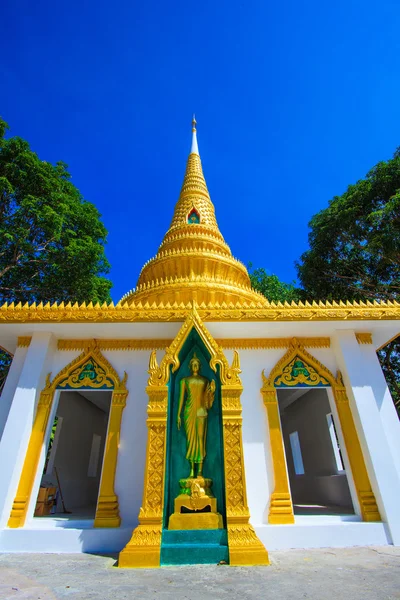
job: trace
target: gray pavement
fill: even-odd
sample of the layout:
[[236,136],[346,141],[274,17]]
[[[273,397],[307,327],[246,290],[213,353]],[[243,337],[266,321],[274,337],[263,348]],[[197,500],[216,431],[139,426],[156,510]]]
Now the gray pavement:
[[170,567],[154,570],[128,570],[115,568],[116,557],[85,554],[0,554],[0,600],[123,600],[128,599],[167,600],[248,600],[268,599],[281,600],[400,600],[400,547],[374,547],[336,549],[290,550],[270,553],[271,566],[260,568],[236,568],[225,566],[206,566]]

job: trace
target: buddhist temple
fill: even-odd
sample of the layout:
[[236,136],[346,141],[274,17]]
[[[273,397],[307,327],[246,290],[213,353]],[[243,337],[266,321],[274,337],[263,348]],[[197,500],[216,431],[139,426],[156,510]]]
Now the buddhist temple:
[[143,267],[135,287],[115,305],[56,303],[7,304],[0,308],[0,346],[14,356],[0,400],[0,552],[117,552],[119,568],[150,568],[186,564],[269,565],[269,551],[290,548],[340,547],[362,545],[400,545],[400,423],[375,351],[400,334],[400,304],[396,302],[326,302],[272,303],[252,288],[247,268],[233,255],[219,228],[215,210],[203,172],[193,118],[192,143],[181,188],[170,225],[156,254]]

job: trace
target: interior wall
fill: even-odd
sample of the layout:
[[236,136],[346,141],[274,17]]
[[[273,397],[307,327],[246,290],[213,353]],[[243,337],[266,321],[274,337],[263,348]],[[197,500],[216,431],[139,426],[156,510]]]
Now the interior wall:
[[[338,472],[326,416],[331,412],[328,396],[324,388],[310,390],[286,408],[281,415],[281,419],[293,504],[308,504],[335,505],[349,509],[353,508],[350,492],[345,471]],[[289,436],[294,431],[298,432],[305,474],[296,476],[293,460]]]
[[[70,391],[61,393],[56,415],[62,418],[62,425],[54,459],[54,466],[57,470],[65,503],[67,510],[72,510],[83,507],[96,505],[101,474],[103,454],[108,422],[108,414],[101,410],[91,402],[76,392]],[[88,469],[93,437],[94,433],[101,436],[99,460],[95,477],[88,477]],[[52,482],[57,485],[55,474],[47,474],[42,477],[47,482]],[[60,501],[57,508],[60,509]]]

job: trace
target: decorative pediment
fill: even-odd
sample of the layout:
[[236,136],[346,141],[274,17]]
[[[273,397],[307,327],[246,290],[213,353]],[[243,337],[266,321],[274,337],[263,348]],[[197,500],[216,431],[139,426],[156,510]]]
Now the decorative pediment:
[[103,355],[97,345],[96,341],[94,340],[88,344],[87,349],[59,372],[52,382],[50,382],[50,374],[48,375],[45,390],[66,389],[98,389],[120,391],[126,391],[125,385],[127,376],[124,372],[124,377],[121,381],[119,376],[107,359]]
[[328,386],[330,385],[327,379],[320,375],[312,365],[303,360],[300,356],[296,355],[287,366],[284,367],[281,374],[277,376],[274,382],[274,387],[312,386]]
[[170,368],[172,365],[172,372],[176,371],[180,366],[179,354],[192,329],[196,330],[204,344],[211,357],[210,366],[216,373],[218,364],[220,368],[220,376],[222,385],[241,386],[241,381],[239,375],[241,371],[240,367],[239,356],[235,349],[232,365],[230,366],[221,348],[208,331],[201,320],[195,307],[193,307],[174,340],[168,348],[159,366],[158,364],[155,350],[151,353],[149,367],[148,371],[150,376],[148,382],[148,386],[163,386],[168,383],[170,375]]
[[272,370],[268,378],[263,371],[263,390],[274,388],[295,387],[325,387],[337,385],[337,381],[329,369],[319,362],[315,357],[308,353],[298,339],[293,338],[289,349]]

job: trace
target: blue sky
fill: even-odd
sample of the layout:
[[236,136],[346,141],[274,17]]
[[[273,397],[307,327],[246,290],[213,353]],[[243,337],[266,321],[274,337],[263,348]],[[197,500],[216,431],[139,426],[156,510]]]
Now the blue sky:
[[194,2],[71,0],[62,3],[46,0],[2,0],[1,7],[0,115],[11,125],[11,134],[25,137],[43,160],[68,162],[75,184],[99,209],[109,234],[106,252],[112,266],[113,300],[117,300],[129,289],[135,286],[142,264],[154,255],[170,222],[181,185],[190,144],[191,114],[196,111],[200,152],[207,182],[222,232],[234,255],[246,263],[262,266],[288,282],[296,277],[294,262],[307,247],[308,221],[335,195],[341,194],[349,184],[363,177],[376,162],[389,158],[400,144],[399,123],[400,63],[400,5],[398,0],[275,1],[229,0]]

